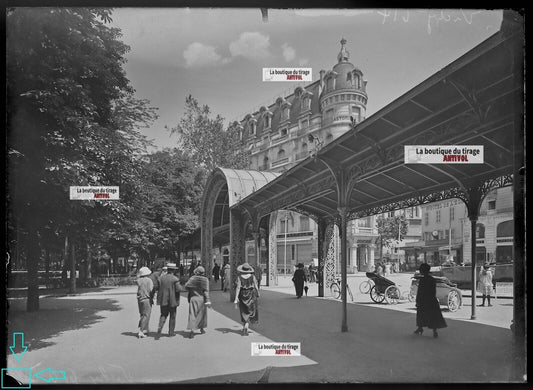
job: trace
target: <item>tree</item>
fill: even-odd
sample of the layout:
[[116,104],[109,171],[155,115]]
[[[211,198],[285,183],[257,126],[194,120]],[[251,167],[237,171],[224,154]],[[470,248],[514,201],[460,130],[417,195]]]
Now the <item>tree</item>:
[[158,254],[162,254],[166,257],[172,257],[174,249],[179,242],[185,239],[199,227],[198,217],[204,177],[203,171],[194,166],[189,156],[177,148],[162,150],[146,156],[140,177],[143,183],[142,190],[139,195],[142,200],[136,209],[137,217],[124,219],[119,227],[110,231],[109,245],[118,246],[131,252],[135,251],[141,254],[148,265],[152,264]]
[[244,169],[248,168],[249,164],[249,155],[242,146],[238,129],[234,126],[230,126],[224,130],[223,118],[218,114],[214,119],[210,117],[211,113],[210,108],[206,105],[201,106],[195,98],[190,95],[186,98],[185,105],[185,111],[177,126],[171,129],[171,133],[179,135],[178,144],[181,149],[187,151],[196,165],[204,169],[208,174],[218,166],[227,168]]
[[[110,21],[111,10],[98,8],[15,8],[7,11],[7,81],[8,195],[8,206],[17,217],[17,228],[28,233],[27,263],[29,285],[27,307],[29,311],[38,309],[37,269],[44,229],[50,229],[73,238],[70,242],[95,240],[104,231],[132,212],[140,184],[137,178],[141,165],[140,157],[149,143],[138,131],[139,127],[146,126],[156,118],[155,109],[149,107],[147,101],[133,98],[134,91],[127,78],[123,67],[129,47],[120,41],[120,30],[105,25]],[[74,185],[120,185],[121,202],[69,201],[69,187]]]
[[383,246],[390,248],[395,240],[398,244],[407,233],[408,225],[407,221],[404,215],[398,215],[391,217],[384,217],[383,215],[379,215],[376,220],[376,221],[380,243],[380,258],[384,257],[383,256]]

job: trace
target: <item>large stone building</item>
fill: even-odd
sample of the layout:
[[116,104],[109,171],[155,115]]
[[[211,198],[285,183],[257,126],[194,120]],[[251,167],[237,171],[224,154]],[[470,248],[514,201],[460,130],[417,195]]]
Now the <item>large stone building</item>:
[[[447,262],[451,257],[456,264],[467,264],[471,263],[470,249],[471,245],[471,229],[465,204],[460,199],[450,199],[421,206],[422,212],[421,236],[420,241],[406,244],[406,257],[409,265],[413,268],[424,261],[432,265],[441,265]],[[512,187],[503,187],[490,192],[481,204],[476,229],[476,263],[482,263],[486,261],[499,264],[511,263],[513,258],[513,200]]]
[[[367,99],[366,88],[367,82],[363,77],[363,72],[350,62],[350,55],[345,46],[347,42],[343,37],[337,58],[337,62],[330,71],[320,70],[318,80],[304,87],[298,86],[291,95],[278,97],[273,103],[245,116],[239,123],[233,123],[240,129],[242,144],[250,151],[251,157],[250,169],[283,172],[314,153],[318,148],[322,147],[346,132],[354,125],[365,119]],[[300,262],[307,264],[317,261],[317,230],[315,222],[306,216],[282,210],[270,216],[277,221],[274,225],[277,253],[278,274],[292,273],[294,265]],[[357,221],[351,221],[348,230],[351,234],[348,267],[349,272],[354,272],[361,268],[365,270],[373,265],[375,245],[377,234],[373,216]],[[248,242],[246,250],[249,261],[256,261],[252,242]],[[262,256],[261,262],[266,268],[266,256]]]

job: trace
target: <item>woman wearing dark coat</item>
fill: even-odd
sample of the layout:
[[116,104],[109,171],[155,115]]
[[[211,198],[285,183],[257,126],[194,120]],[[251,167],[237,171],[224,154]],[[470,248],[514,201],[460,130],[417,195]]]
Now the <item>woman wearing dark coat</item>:
[[304,270],[304,266],[301,262],[297,265],[297,269],[294,273],[292,280],[295,286],[296,294],[297,298],[301,298],[303,294],[304,285],[307,280]]
[[416,322],[417,328],[414,333],[420,335],[423,333],[423,327],[427,327],[433,329],[433,335],[436,339],[438,336],[437,329],[448,327],[442,315],[439,302],[436,296],[436,281],[430,274],[430,266],[426,262],[420,265],[419,270],[422,276],[419,280],[417,289],[416,302],[417,311]]
[[209,282],[205,274],[205,268],[199,265],[194,271],[194,275],[189,279],[185,285],[185,287],[188,291],[189,313],[187,329],[189,330],[189,338],[193,338],[195,329],[200,329],[201,334],[205,333],[204,327],[205,329],[207,326],[207,307],[211,306],[209,295]]
[[254,269],[248,263],[244,263],[237,267],[238,276],[237,279],[236,295],[234,303],[240,312],[241,321],[243,324],[242,335],[247,337],[248,333],[249,324],[258,322],[258,302],[259,292],[257,282],[254,273]]

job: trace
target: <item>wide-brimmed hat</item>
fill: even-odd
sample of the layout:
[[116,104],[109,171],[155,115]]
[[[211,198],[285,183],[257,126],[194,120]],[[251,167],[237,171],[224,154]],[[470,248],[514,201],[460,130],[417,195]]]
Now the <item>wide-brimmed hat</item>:
[[252,267],[249,263],[245,262],[237,267],[237,272],[244,273],[254,273],[254,269]]
[[139,271],[139,275],[140,277],[147,276],[151,274],[151,270],[147,267],[141,267]]
[[167,269],[176,269],[178,268],[176,264],[177,263],[167,263],[166,265]]
[[488,262],[484,264],[483,267],[485,269],[489,269],[490,267],[490,262],[489,264]]
[[298,268],[304,268],[304,264],[303,263],[299,263],[295,266]]
[[194,272],[195,275],[204,275],[205,273],[205,268],[203,266],[199,266],[195,268],[193,272]]

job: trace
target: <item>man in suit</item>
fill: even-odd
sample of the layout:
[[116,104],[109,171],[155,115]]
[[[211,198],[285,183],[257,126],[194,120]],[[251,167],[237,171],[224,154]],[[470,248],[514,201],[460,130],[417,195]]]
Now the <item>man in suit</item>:
[[169,336],[171,337],[175,335],[174,330],[175,328],[176,314],[180,299],[180,293],[183,289],[180,285],[179,279],[176,275],[178,268],[175,263],[168,263],[167,265],[168,273],[161,276],[159,283],[159,288],[157,296],[157,304],[160,306],[161,314],[156,338],[159,339],[164,325],[168,316],[170,315],[169,326]]

